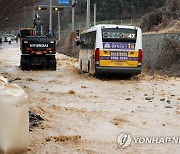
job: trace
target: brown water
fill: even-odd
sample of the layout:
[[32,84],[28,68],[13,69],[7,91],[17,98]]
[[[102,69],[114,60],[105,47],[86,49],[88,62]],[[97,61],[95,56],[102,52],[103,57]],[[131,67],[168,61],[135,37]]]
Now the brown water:
[[180,78],[142,75],[131,78],[113,76],[101,79],[79,74],[77,60],[63,55],[57,54],[58,62],[57,71],[37,70],[25,71],[21,71],[19,67],[20,52],[15,43],[10,46],[6,45],[3,49],[0,49],[0,74],[6,77],[13,82],[18,84],[26,91],[29,96],[29,108],[42,116],[45,120],[41,126],[30,133],[29,153],[117,153],[180,153],[180,144],[133,144],[125,149],[119,148],[116,142],[117,135],[123,132],[129,132],[134,136],[180,136]]

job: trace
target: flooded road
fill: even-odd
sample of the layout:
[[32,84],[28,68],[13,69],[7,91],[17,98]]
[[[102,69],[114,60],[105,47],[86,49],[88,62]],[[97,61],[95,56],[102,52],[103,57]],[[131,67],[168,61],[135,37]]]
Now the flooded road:
[[119,134],[123,132],[130,133],[132,137],[180,137],[180,78],[162,76],[149,76],[144,74],[130,78],[118,77],[111,77],[100,79],[79,74],[78,63],[76,59],[59,54],[57,54],[58,63],[57,67],[57,71],[39,70],[23,71],[19,68],[20,52],[17,44],[13,43],[11,45],[5,44],[0,51],[0,74],[9,79],[10,81],[19,85],[25,90],[29,97],[29,108],[36,113],[41,115],[45,120],[40,127],[34,129],[30,134],[30,140],[28,153],[36,153],[40,154],[49,153],[133,153],[180,153],[180,144],[166,143],[168,144],[159,144],[133,143],[124,149],[118,146],[116,141]]

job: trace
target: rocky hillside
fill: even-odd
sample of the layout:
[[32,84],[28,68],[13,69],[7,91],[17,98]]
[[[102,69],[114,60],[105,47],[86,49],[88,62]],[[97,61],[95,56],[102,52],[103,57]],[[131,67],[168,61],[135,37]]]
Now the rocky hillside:
[[[93,4],[96,3],[97,5],[97,20],[101,20],[99,21],[106,20],[117,20],[131,18],[139,18],[143,15],[152,11],[155,9],[160,7],[164,5],[165,1],[166,0],[127,0],[91,0],[91,9],[93,14]],[[86,14],[86,0],[78,0],[77,10],[77,14],[82,15],[77,17],[80,17]]]
[[[49,0],[27,0],[29,1],[21,0],[0,0],[0,33],[8,32],[9,33],[13,31],[17,31],[20,27],[28,27],[32,26],[33,22],[33,11],[34,5],[41,4],[45,5],[49,5]],[[48,30],[49,18],[49,14],[48,10],[44,11],[40,11],[36,10],[39,15],[40,13],[41,18],[43,21],[43,27],[45,31],[45,34]],[[71,20],[71,8],[68,8],[61,12],[61,15],[62,25],[66,24],[67,25]],[[57,12],[53,12],[53,29],[57,30]],[[53,1],[54,5],[57,5],[57,1]]]
[[[179,23],[180,17],[180,1],[178,0],[167,0],[164,6],[160,8],[159,8],[152,12],[148,14],[143,17],[143,21],[141,25],[142,28],[144,32],[153,31],[159,31],[163,29],[170,28],[172,29],[171,31],[175,30],[180,32],[180,21]],[[172,28],[173,26],[173,29]]]
[[[157,8],[163,6],[165,0],[150,0],[152,1],[146,0],[128,0],[130,1],[124,0],[100,0],[102,1],[95,0],[91,0],[91,14],[92,12],[91,18],[93,18],[93,4],[96,3],[97,5],[97,20],[101,21],[102,20],[117,20],[125,18],[125,19],[130,18],[139,18],[143,15],[147,13],[152,11]],[[27,0],[29,1],[21,0],[0,0],[0,31],[4,30],[5,29],[17,29],[18,27],[22,27],[28,25],[28,26],[31,24],[33,15],[32,14],[33,9],[33,5],[38,3],[49,4],[49,0]],[[76,21],[78,22],[82,21],[84,22],[86,18],[86,0],[78,0],[78,3],[76,7]],[[71,8],[69,8],[62,12],[62,16],[61,16],[63,27],[67,27],[67,26],[71,21]],[[45,24],[45,29],[47,29],[46,25],[47,25],[48,20],[47,19],[48,13],[49,12],[45,11],[44,12],[40,12],[41,15],[44,20]],[[58,15],[54,13],[54,23],[55,21],[56,23],[57,19],[56,17]],[[55,2],[55,0],[53,1],[55,5],[57,4],[57,0]]]
[[32,7],[35,2],[37,2],[37,0],[27,0],[29,1],[21,0],[0,0],[0,31],[8,29],[13,29],[24,23],[24,21],[28,18],[32,18]]

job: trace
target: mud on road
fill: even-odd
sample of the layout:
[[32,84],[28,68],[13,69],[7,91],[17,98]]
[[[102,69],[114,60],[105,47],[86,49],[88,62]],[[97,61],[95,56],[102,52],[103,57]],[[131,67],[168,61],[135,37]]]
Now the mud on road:
[[78,67],[78,60],[57,53],[58,64],[57,71],[38,70],[22,71],[19,67],[20,52],[16,45],[12,44],[10,48],[6,44],[0,51],[0,74],[8,78],[11,82],[16,83],[22,87],[26,91],[29,96],[29,108],[37,114],[41,115],[44,120],[40,126],[35,128],[30,134],[30,140],[28,153],[158,153],[180,153],[180,144],[136,144],[132,143],[129,147],[123,149],[118,146],[116,140],[118,135],[122,132],[130,132],[132,136],[141,137],[146,136],[163,137],[172,136],[176,137],[180,136],[180,78],[162,76],[149,76],[144,74],[130,78],[118,77],[111,77],[100,79],[79,74]]

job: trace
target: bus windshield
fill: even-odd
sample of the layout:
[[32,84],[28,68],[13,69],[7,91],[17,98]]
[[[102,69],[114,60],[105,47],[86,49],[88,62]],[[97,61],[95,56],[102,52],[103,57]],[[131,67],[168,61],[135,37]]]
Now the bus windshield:
[[137,30],[133,29],[117,28],[104,28],[106,29],[102,29],[102,41],[105,42],[123,42],[136,43],[137,34]]

